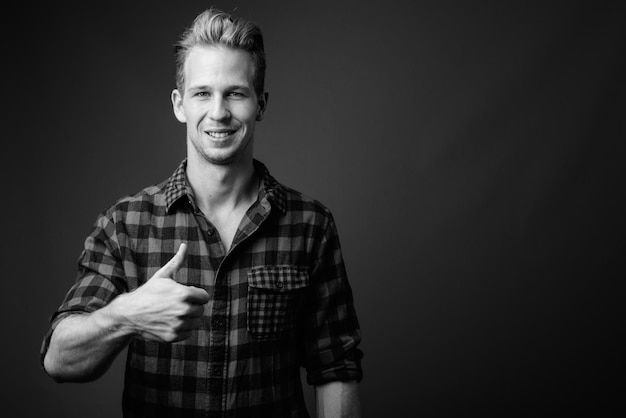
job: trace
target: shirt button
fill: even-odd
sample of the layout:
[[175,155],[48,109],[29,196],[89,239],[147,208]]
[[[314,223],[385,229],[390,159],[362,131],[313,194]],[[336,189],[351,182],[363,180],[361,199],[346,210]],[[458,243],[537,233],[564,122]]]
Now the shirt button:
[[207,232],[210,237],[213,233],[215,231],[211,228],[210,227],[207,231]]
[[281,281],[277,281],[276,280],[275,285],[278,288],[282,288],[283,286],[283,282]]
[[214,368],[213,371],[214,375],[217,376],[221,376],[222,374],[222,370],[218,368]]
[[220,328],[222,328],[224,326],[224,322],[222,320],[218,319],[217,318],[214,322],[215,327]]

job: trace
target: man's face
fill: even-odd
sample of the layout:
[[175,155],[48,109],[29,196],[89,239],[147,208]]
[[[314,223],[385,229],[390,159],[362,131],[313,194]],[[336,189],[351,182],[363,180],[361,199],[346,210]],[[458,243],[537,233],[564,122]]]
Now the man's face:
[[244,51],[221,46],[196,46],[190,51],[185,64],[185,90],[183,95],[177,90],[172,91],[172,101],[175,114],[178,120],[187,125],[187,147],[190,160],[198,158],[212,164],[224,165],[239,161],[243,157],[252,158],[254,128],[256,120],[260,120],[265,107],[266,97],[258,98],[253,88],[254,66],[251,56]]

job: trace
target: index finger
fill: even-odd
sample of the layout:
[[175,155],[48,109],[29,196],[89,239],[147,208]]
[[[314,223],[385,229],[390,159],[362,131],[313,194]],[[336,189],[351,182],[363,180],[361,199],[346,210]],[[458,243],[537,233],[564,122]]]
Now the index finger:
[[198,287],[192,286],[188,286],[188,296],[184,299],[191,303],[198,304],[205,304],[210,300],[208,293],[203,289]]

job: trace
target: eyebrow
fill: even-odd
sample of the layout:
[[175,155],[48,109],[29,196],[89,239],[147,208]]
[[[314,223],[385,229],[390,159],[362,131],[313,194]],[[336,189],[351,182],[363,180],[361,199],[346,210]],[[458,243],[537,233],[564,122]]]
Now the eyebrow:
[[[243,85],[229,85],[223,90],[227,91],[238,90],[250,91],[251,89],[250,87]],[[189,89],[190,91],[199,90],[213,90],[213,88],[207,85],[201,85],[197,86],[190,86]]]

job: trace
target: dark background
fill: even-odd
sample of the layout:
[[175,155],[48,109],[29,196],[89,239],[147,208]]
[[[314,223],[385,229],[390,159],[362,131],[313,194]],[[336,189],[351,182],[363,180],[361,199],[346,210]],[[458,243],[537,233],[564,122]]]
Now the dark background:
[[[365,378],[360,385],[364,417],[561,416],[581,411],[586,416],[613,416],[624,411],[624,318],[624,184],[626,11],[623,2],[529,2],[463,1],[307,2],[216,1],[214,5],[258,22],[264,31],[268,60],[269,109],[256,134],[256,154],[280,181],[324,202],[335,214],[362,328]],[[169,94],[174,85],[173,45],[192,18],[211,2],[126,2],[37,5],[26,2],[6,17],[4,58],[5,126],[2,217],[4,221],[2,314],[3,410],[21,412],[4,416],[119,417],[124,359],[119,359],[105,377],[90,384],[55,384],[39,366],[39,347],[50,317],[76,276],[75,262],[98,212],[120,197],[167,178],[184,156],[184,127],[172,115]]]

